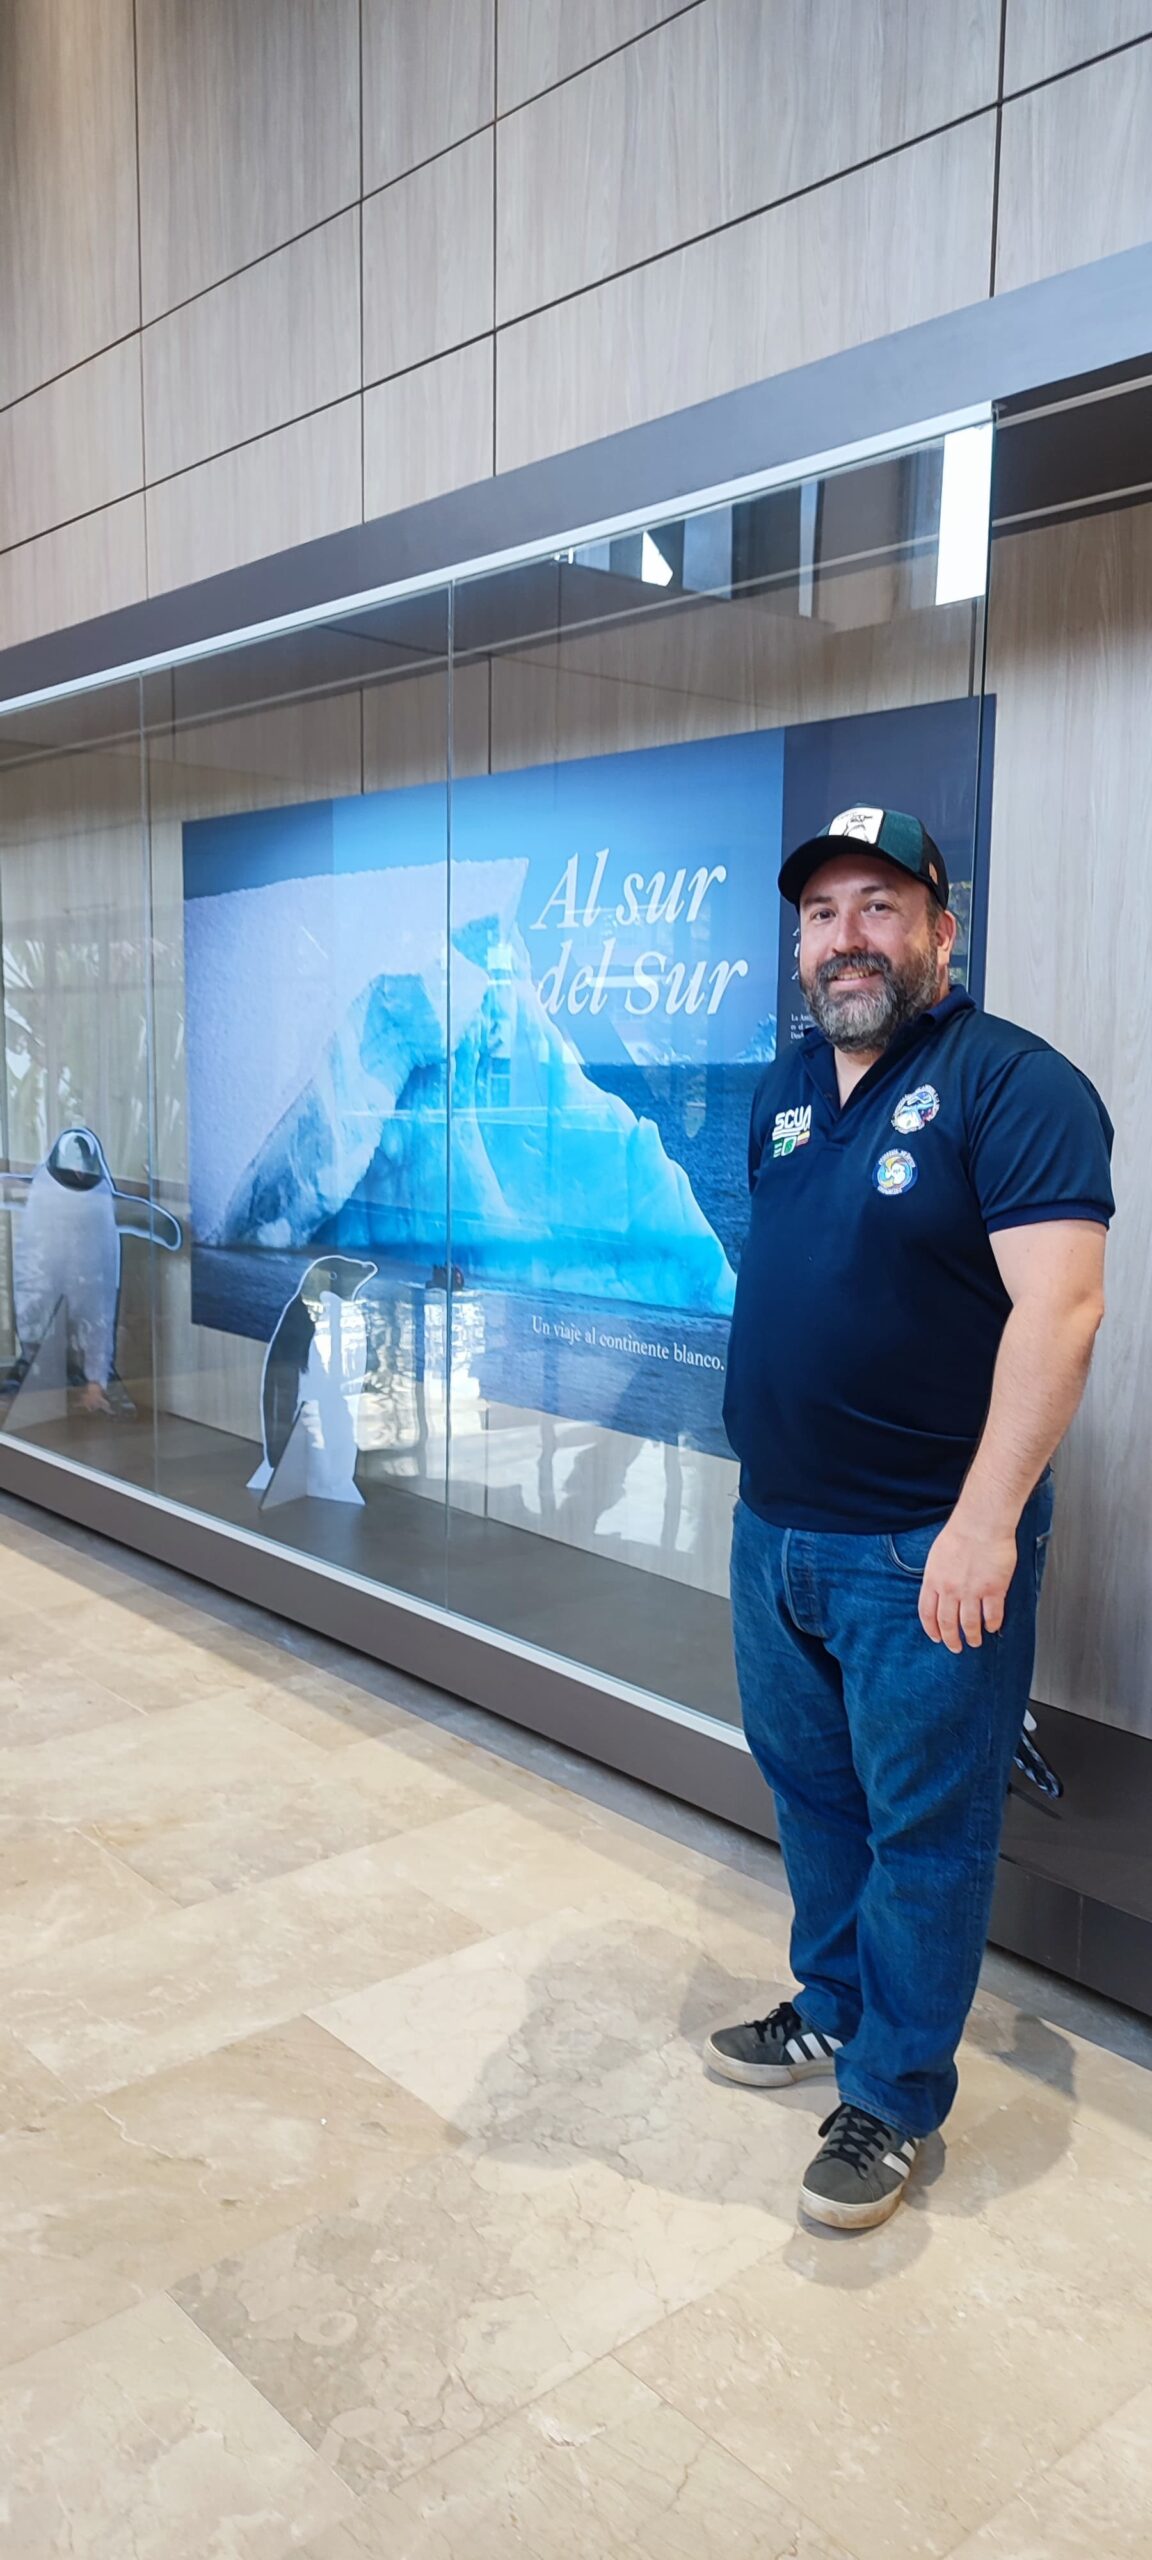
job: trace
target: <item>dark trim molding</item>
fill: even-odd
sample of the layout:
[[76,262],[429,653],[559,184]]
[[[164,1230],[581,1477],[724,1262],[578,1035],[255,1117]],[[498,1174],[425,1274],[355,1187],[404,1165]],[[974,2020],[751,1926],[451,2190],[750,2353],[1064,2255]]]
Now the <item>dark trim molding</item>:
[[[202,1516],[167,1508],[105,1478],[95,1478],[0,1435],[0,1490],[407,1673],[763,1838],[777,1839],[772,1797],[742,1748],[605,1689],[597,1675],[508,1650],[469,1630],[313,1566],[296,1552],[265,1548]],[[1152,2015],[1152,1918],[1116,1907],[1031,1869],[1011,1852],[1001,1857],[991,1933],[994,1944],[1090,1989]]]
[[900,430],[984,401],[1014,400],[1046,384],[1130,362],[1152,347],[1152,244],[1091,263],[597,441],[0,653],[0,703],[281,617],[321,609],[342,597],[412,579],[445,577],[460,564],[639,510],[673,512],[684,497],[855,441]]

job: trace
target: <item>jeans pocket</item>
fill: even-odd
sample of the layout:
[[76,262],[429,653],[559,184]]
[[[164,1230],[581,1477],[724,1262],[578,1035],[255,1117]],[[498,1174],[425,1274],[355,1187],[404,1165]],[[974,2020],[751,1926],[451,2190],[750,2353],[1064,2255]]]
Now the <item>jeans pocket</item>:
[[928,1556],[940,1532],[940,1523],[927,1528],[887,1533],[882,1537],[881,1543],[886,1559],[901,1575],[918,1583],[922,1581]]

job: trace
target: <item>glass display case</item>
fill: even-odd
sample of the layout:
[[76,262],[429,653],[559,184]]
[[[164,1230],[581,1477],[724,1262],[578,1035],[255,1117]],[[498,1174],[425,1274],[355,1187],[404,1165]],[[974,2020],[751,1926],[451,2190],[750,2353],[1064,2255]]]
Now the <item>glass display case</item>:
[[727,1331],[745,1223],[748,1108],[763,1065],[804,1027],[791,921],[774,886],[783,847],[852,802],[915,807],[944,847],[961,917],[957,975],[980,982],[993,715],[981,682],[990,427],[974,427],[698,509],[14,711],[0,725],[0,867],[4,1006],[3,1433],[34,1449],[643,1694],[726,1725],[737,1717],[724,1592],[735,1469],[720,1420]]

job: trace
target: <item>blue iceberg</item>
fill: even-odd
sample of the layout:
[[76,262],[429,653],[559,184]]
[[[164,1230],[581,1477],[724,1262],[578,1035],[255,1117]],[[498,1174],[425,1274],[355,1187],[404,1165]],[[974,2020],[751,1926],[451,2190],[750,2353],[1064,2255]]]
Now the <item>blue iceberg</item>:
[[[596,1084],[538,996],[516,914],[525,865],[497,861],[454,866],[452,935],[446,934],[443,877],[423,867],[290,881],[193,902],[190,912],[189,1007],[193,1103],[193,1214],[202,1241],[224,1246],[372,1248],[420,1269],[443,1262],[449,1198],[452,1261],[476,1284],[540,1288],[723,1316],[731,1311],[735,1276],[721,1244],[654,1123]],[[270,990],[270,1008],[253,1007],[253,988]],[[238,1055],[235,1004],[244,1026]]]

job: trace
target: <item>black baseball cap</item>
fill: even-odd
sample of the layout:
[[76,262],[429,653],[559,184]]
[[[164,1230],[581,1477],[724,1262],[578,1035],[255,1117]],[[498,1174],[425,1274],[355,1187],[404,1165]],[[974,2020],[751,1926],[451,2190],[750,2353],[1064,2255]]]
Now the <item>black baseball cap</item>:
[[797,908],[809,879],[828,860],[856,845],[866,846],[922,882],[944,910],[949,904],[949,884],[945,864],[938,848],[919,819],[908,814],[857,805],[841,812],[813,837],[800,844],[786,857],[777,881],[781,895]]

